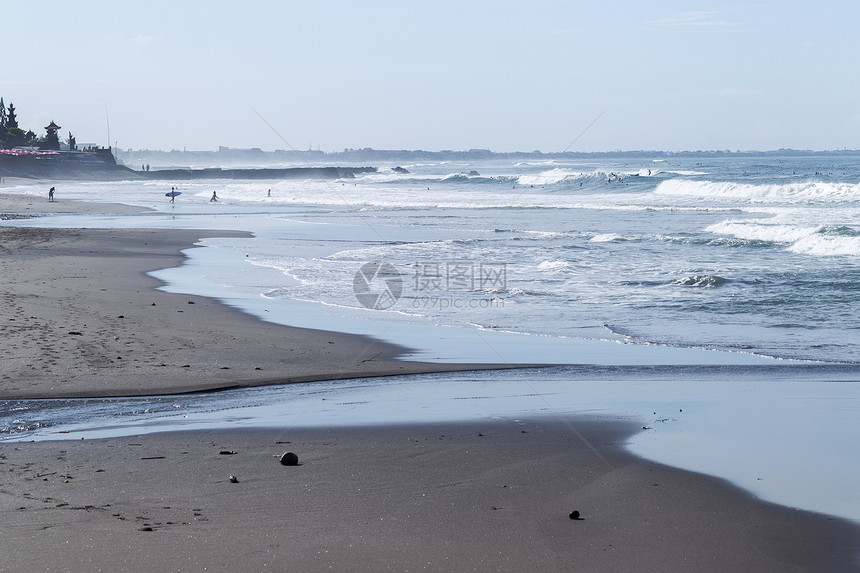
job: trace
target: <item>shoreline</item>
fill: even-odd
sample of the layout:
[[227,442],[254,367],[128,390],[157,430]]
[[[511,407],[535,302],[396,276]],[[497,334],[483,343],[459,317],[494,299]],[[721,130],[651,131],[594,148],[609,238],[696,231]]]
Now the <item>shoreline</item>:
[[118,214],[147,212],[151,209],[126,204],[79,201],[62,198],[62,189],[57,193],[54,201],[48,201],[48,189],[57,185],[56,181],[40,180],[30,181],[4,177],[4,181],[0,185],[0,190],[25,183],[34,188],[38,185],[44,190],[44,195],[20,194],[11,194],[0,191],[0,220],[34,218],[47,215],[58,214],[99,214],[105,213]]
[[[69,563],[101,563],[113,570],[136,570],[153,564],[167,570],[296,564],[307,571],[329,566],[362,570],[400,569],[427,561],[429,570],[571,570],[672,570],[725,571],[855,570],[860,537],[856,523],[766,503],[719,479],[659,465],[624,451],[623,444],[638,428],[627,420],[593,421],[575,416],[565,423],[488,422],[364,428],[194,431],[99,440],[0,443],[0,509],[8,525],[0,526],[0,549],[19,558],[8,570],[52,569]],[[271,324],[212,299],[155,290],[162,283],[145,272],[180,264],[184,250],[205,236],[251,236],[227,231],[59,229],[0,226],[0,280],[4,284],[0,326],[6,344],[0,351],[0,399],[150,395],[193,392],[269,384],[415,373],[511,368],[507,365],[422,363],[396,360],[402,348],[366,337]],[[57,212],[112,212],[114,205],[61,202]],[[284,468],[271,458],[283,449],[297,449],[302,466]],[[500,488],[529,494],[513,503],[489,494]],[[244,452],[254,453],[247,466],[227,470],[224,460],[243,459]],[[300,479],[282,480],[284,469],[312,470]],[[567,518],[569,511],[584,507],[582,521]],[[39,200],[25,195],[25,205],[39,210]],[[598,530],[569,529],[595,523]],[[0,214],[11,211],[0,196]]]
[[[672,468],[636,457],[623,450],[626,440],[638,430],[632,421],[581,417],[562,422],[502,421],[367,428],[246,430],[179,432],[119,438],[7,444],[0,451],[0,547],[6,557],[0,571],[99,569],[117,571],[274,569],[367,571],[420,569],[428,571],[682,571],[717,572],[856,571],[860,525],[764,502],[719,479]],[[287,450],[297,453],[299,466],[281,466],[278,458]]]
[[[165,283],[147,274],[153,271],[179,266],[187,257],[181,252],[207,237],[252,237],[246,231],[135,229],[77,229],[0,226],[0,283],[3,287],[0,331],[7,343],[0,350],[0,399],[88,398],[193,393],[256,386],[419,373],[527,368],[532,365],[439,363],[397,359],[410,349],[362,335],[272,324],[212,298],[171,293],[157,289]],[[122,204],[64,200],[48,201],[32,195],[0,194],[0,219],[32,218],[48,214],[145,212],[150,209]]]
[[406,349],[368,337],[272,324],[210,298],[169,293],[156,289],[162,282],[144,273],[180,264],[184,257],[180,252],[206,236],[251,236],[243,232],[185,230],[71,229],[0,227],[0,271],[4,288],[0,324],[6,344],[0,351],[0,399],[133,396],[186,393],[250,386],[418,373],[507,368],[511,365],[425,363],[397,360]]

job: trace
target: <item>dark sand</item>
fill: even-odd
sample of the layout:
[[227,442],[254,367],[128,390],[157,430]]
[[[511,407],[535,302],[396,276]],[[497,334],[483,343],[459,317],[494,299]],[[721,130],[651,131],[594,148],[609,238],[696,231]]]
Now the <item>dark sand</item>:
[[[62,186],[56,182],[46,181],[37,182],[32,180],[4,177],[0,189],[14,185],[25,184],[29,186],[38,184],[44,191],[43,195],[0,194],[0,219],[28,217],[55,214],[88,213],[110,213],[114,214],[144,212],[149,209],[123,204],[75,201],[62,199]],[[48,201],[49,190],[52,186],[58,188],[55,193],[55,201]]]
[[[162,434],[104,440],[2,444],[0,464],[0,571],[427,571],[802,572],[837,572],[858,570],[851,557],[860,540],[857,528],[827,517],[762,503],[718,480],[669,468],[628,456],[621,448],[635,426],[617,422],[578,420],[572,426],[555,423],[488,422],[473,424],[324,430],[240,430]],[[281,466],[279,456],[289,450],[299,455],[299,466]],[[581,511],[580,520],[569,519],[573,510]]]
[[307,329],[291,328],[267,323],[208,298],[167,293],[155,289],[163,283],[142,273],[181,264],[181,251],[204,237],[230,234],[226,232],[143,230],[95,230],[0,227],[0,336],[0,398],[23,398],[152,395],[304,381],[493,367],[488,365],[438,364],[395,360],[403,348],[366,337]]
[[[0,444],[0,572],[61,571],[656,571],[857,572],[860,529],[856,524],[761,502],[720,480],[669,468],[630,456],[622,447],[638,426],[630,421],[571,419],[564,423],[506,422],[383,428],[185,432],[112,439]],[[144,271],[179,264],[181,250],[209,233],[194,231],[112,231],[0,228],[0,333],[0,393],[3,397],[124,395],[174,392],[279,382],[438,370],[444,365],[397,361],[399,348],[361,337],[266,324],[209,299],[160,292]],[[298,453],[300,466],[283,467],[277,459],[287,449]],[[0,197],[0,213],[14,212]],[[572,510],[580,510],[583,520],[570,520]]]

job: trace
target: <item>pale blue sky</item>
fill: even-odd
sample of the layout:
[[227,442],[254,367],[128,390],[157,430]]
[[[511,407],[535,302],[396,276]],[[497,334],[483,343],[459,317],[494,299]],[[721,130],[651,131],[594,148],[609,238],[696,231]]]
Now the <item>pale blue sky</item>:
[[75,2],[47,0],[2,5],[0,96],[17,106],[21,126],[39,132],[52,119],[83,142],[107,143],[106,106],[112,142],[125,149],[215,149],[219,146],[282,149],[288,147],[267,122],[294,148],[337,151],[349,146],[388,149],[469,149],[563,151],[599,115],[600,119],[569,148],[575,151],[817,148],[821,149],[860,148],[860,4],[845,1],[748,3],[677,1],[467,1],[452,2],[224,1]]

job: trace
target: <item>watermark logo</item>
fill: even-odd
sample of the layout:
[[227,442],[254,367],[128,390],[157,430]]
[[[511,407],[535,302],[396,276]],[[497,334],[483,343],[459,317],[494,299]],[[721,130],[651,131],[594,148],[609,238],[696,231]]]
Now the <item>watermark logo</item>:
[[365,307],[376,310],[387,310],[396,304],[402,295],[403,287],[403,282],[401,274],[393,264],[380,261],[365,263],[357,272],[354,278],[353,289],[356,299]]
[[443,262],[436,261],[415,263],[413,267],[413,285],[416,291],[431,292],[471,292],[491,290],[502,291],[506,290],[507,276],[507,268],[505,263],[488,263],[458,260]]
[[[507,265],[503,263],[456,260],[452,261],[427,261],[417,262],[412,265],[411,284],[415,292],[407,304],[415,308],[430,310],[502,308],[505,300],[497,295],[506,291],[507,283]],[[376,310],[387,310],[396,304],[403,295],[404,284],[401,273],[390,263],[378,261],[364,264],[355,275],[353,288],[356,298],[363,306]],[[495,293],[491,298],[481,298],[480,294]]]

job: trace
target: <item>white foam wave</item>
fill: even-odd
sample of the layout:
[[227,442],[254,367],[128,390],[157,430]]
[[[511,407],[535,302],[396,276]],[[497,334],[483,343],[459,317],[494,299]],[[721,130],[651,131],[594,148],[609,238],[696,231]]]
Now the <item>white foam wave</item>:
[[604,242],[609,242],[622,239],[623,237],[615,233],[605,233],[596,235],[590,239],[590,242],[597,242],[595,243]]
[[[243,208],[285,208],[303,205],[341,207],[356,210],[405,209],[463,209],[512,208],[523,209],[536,208],[640,211],[645,210],[726,210],[726,206],[703,205],[680,201],[673,197],[659,198],[651,192],[635,193],[627,192],[617,193],[616,188],[604,193],[561,193],[536,189],[522,189],[520,184],[516,191],[491,185],[474,186],[465,194],[460,185],[442,184],[443,175],[434,176],[439,184],[434,186],[427,178],[411,181],[412,175],[393,175],[398,184],[387,184],[393,177],[388,174],[370,174],[352,181],[304,181],[292,180],[257,182],[223,181],[183,183],[175,188],[194,201],[184,200],[182,204],[207,202],[215,190],[220,200],[218,207],[229,206]],[[588,174],[561,167],[536,175],[521,175],[518,183],[560,180],[571,177],[588,181],[601,181],[612,175],[599,171]],[[162,200],[164,184],[147,186],[146,198]],[[508,176],[479,177],[483,180],[503,182]],[[138,186],[134,197],[139,201],[144,199]]]
[[536,174],[520,175],[518,180],[521,185],[549,185],[559,183],[565,180],[581,178],[588,176],[580,171],[574,171],[562,168],[555,168]]
[[794,243],[788,250],[795,253],[817,256],[860,256],[860,237],[848,237],[830,236],[819,234],[808,236],[803,238]]
[[539,270],[546,271],[559,270],[568,267],[569,263],[562,261],[547,261],[540,262],[537,267]]
[[738,221],[727,221],[708,226],[706,231],[722,235],[728,235],[743,240],[789,244],[787,250],[794,253],[815,256],[860,256],[860,236],[852,235],[829,234],[830,227],[824,226],[810,226],[775,224],[769,224],[760,222]]
[[660,183],[654,193],[658,195],[680,197],[691,197],[707,199],[771,203],[838,202],[855,201],[860,200],[860,184],[844,183],[809,182],[759,185],[733,182],[695,181],[684,179],[672,179]]
[[770,224],[741,221],[725,221],[708,226],[705,230],[715,234],[732,236],[742,240],[782,243],[793,243],[813,235],[819,231],[820,227],[808,226],[803,227],[791,225]]

